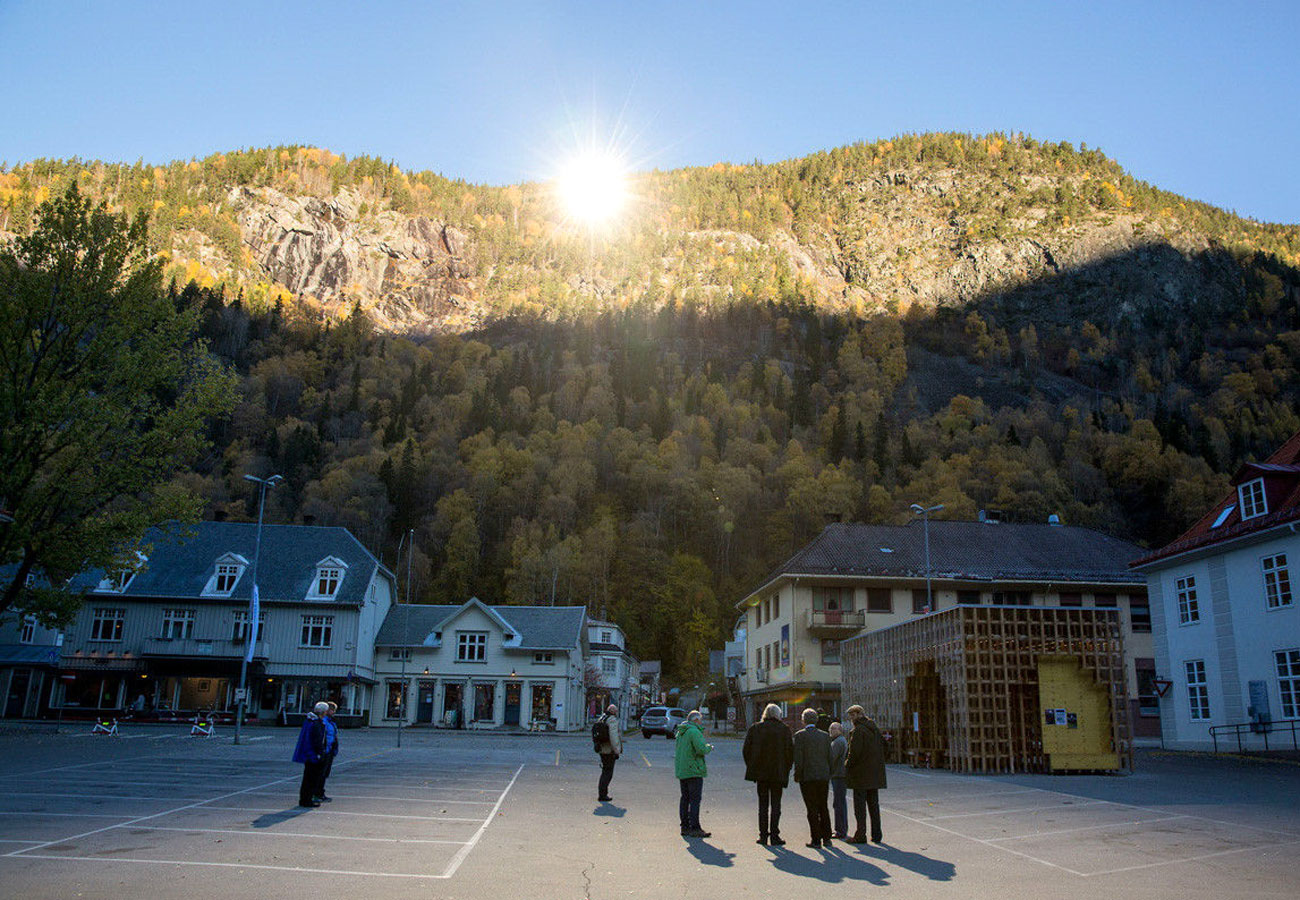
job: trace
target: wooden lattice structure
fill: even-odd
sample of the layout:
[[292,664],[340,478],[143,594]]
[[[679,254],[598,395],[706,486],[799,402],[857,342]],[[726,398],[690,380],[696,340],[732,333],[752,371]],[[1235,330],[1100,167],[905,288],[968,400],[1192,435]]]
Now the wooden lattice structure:
[[1044,752],[1044,712],[1040,699],[1040,661],[1075,660],[1088,690],[1103,692],[1109,703],[1109,742],[1103,732],[1098,738],[1120,766],[1132,769],[1132,754],[1121,627],[1116,609],[1001,606],[958,606],[841,642],[841,656],[844,704],[860,703],[884,731],[892,732],[891,755],[895,761],[946,768],[961,772],[994,773],[1062,771]]

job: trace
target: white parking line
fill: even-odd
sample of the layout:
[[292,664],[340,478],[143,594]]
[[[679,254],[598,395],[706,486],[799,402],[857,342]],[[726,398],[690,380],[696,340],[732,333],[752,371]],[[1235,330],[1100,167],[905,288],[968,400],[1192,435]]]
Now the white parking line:
[[1238,848],[1204,854],[1192,857],[1161,861],[1081,874],[1085,877],[1092,877],[1108,875],[1181,863],[1195,862],[1207,859],[1259,850],[1265,850],[1285,846],[1300,844],[1300,840],[1292,841],[1276,842],[1269,844]]
[[1065,809],[1074,809],[1108,802],[1106,801],[1089,801],[1078,803],[1072,803],[1068,805],[1054,805],[991,810],[958,814],[951,814],[929,817],[921,820],[927,822],[941,820],[987,816],[1025,812],[1058,811]]
[[465,841],[430,839],[364,837],[355,836],[289,832],[268,830],[195,828],[154,826],[132,826],[134,830],[144,830],[189,833],[203,833],[249,835],[257,837],[288,837],[367,842],[419,844],[440,844],[463,845]]
[[[28,792],[0,791],[0,798],[7,797],[27,796],[79,800],[123,800],[165,802],[184,801],[194,801],[203,802],[202,798],[182,797],[137,796],[111,795],[106,794],[93,796],[88,796],[84,793],[50,793]],[[210,799],[219,799],[217,796]]]
[[[78,834],[44,842],[31,849],[38,850],[57,844],[79,839],[92,835],[141,822],[193,808],[208,802],[247,793],[253,789],[242,789],[205,800],[188,803],[187,805],[149,815],[134,817],[125,822],[118,823]],[[292,780],[292,776],[271,781],[256,787],[266,787]],[[14,857],[28,853],[24,848],[3,855],[7,857]],[[363,757],[353,763],[358,764],[372,757]],[[377,753],[370,756],[380,755]],[[382,753],[389,751],[378,751]]]
[[892,801],[888,808],[894,808],[898,803],[906,804],[924,802],[949,802],[958,800],[977,799],[994,796],[1007,796],[1017,794],[1040,792],[1044,789],[1034,788],[1003,791],[989,791],[976,793],[935,797],[902,798]]
[[1185,818],[1182,814],[1156,818],[1095,825],[1012,836],[986,839],[991,843],[1030,839],[1040,837],[1077,833],[1083,831],[1139,825]]
[[[71,856],[22,852],[21,858],[42,859],[65,861],[84,861],[100,864],[120,862],[142,864],[250,869],[343,876],[355,876],[371,878],[378,877],[439,880],[448,877],[443,875],[417,874],[327,869],[232,862],[212,862],[189,860],[151,859],[147,858]],[[6,855],[14,856],[18,853]]]
[[[439,816],[426,816],[368,813],[339,810],[316,809],[311,815],[337,815],[373,818],[427,821],[442,822],[479,823],[482,819]],[[282,808],[257,808],[247,807],[202,805],[198,808],[232,811],[274,813],[282,813],[286,811]]]
[[117,815],[85,813],[62,813],[43,811],[22,811],[0,810],[0,815],[11,816],[65,817],[72,818],[92,818],[127,819],[131,816],[119,814]]
[[[492,806],[494,801],[437,799],[434,802],[450,805],[469,805]],[[401,802],[413,798],[386,796],[372,796],[336,794],[335,797],[346,797],[354,799],[363,799],[397,801]],[[273,792],[257,790],[252,790],[245,792],[251,796],[283,796],[282,792]]]
[[920,819],[905,815],[894,810],[888,810],[891,814],[911,822],[929,827],[960,838],[968,840],[1012,854],[1070,874],[1083,877],[1085,873],[1074,870],[995,843],[989,840],[978,838]]
[[499,809],[510,789],[515,783],[525,767],[521,764],[483,823],[467,843],[456,853],[442,877],[449,878],[454,875],[457,870],[488,828]]

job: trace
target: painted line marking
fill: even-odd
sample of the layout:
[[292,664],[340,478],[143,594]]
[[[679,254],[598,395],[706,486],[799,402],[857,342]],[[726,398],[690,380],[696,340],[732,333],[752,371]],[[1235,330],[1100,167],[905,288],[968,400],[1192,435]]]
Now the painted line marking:
[[1194,862],[1229,855],[1293,845],[1300,844],[1300,840],[1273,843],[1249,847],[1244,847],[1204,854],[1192,857],[1141,864],[1096,872],[1082,873],[1084,877],[1091,877],[1107,875],[1182,863]]
[[[254,789],[250,788],[230,792],[220,796],[199,801],[157,813],[136,817],[124,822],[42,843],[31,849],[39,850],[53,845],[75,840],[106,831],[127,826],[183,811],[212,801],[247,793]],[[266,787],[292,780],[292,776],[271,781],[256,787]],[[372,757],[389,751],[385,750],[357,760],[352,764],[359,764]],[[28,851],[20,849],[4,855],[6,857],[15,857]]]
[[63,813],[43,811],[22,811],[0,810],[0,815],[13,816],[27,816],[85,818],[130,819],[130,815],[120,814],[115,815],[107,814],[79,813]]
[[652,765],[650,761],[646,756],[643,751],[638,751],[647,768],[652,768]]
[[513,777],[482,824],[466,844],[458,851],[449,864],[442,877],[449,878],[453,876],[464,860],[474,848],[497,814],[509,791],[513,787],[524,768],[522,763]]
[[[492,806],[494,801],[476,800],[460,800],[438,799],[423,802],[433,802],[451,805],[469,805]],[[340,798],[347,797],[353,799],[365,799],[395,801],[401,802],[414,798],[383,796],[340,795],[333,795]],[[273,792],[258,790],[251,790],[246,793],[251,796],[283,796],[282,792]]]
[[345,876],[402,878],[415,879],[444,879],[445,875],[342,870],[285,866],[231,862],[208,862],[204,861],[115,857],[64,856],[55,854],[22,853],[22,858],[93,862],[100,864],[116,862],[143,864],[236,868]]
[[[1285,831],[1278,829],[1261,827],[1232,821],[1217,819],[1193,813],[1181,813],[1180,817],[1196,819],[1233,828],[1242,828],[1272,834],[1280,835],[1300,841],[1300,833]],[[1096,800],[1098,802],[1161,815],[1171,815],[1171,810],[1132,804],[1109,800]],[[1035,790],[1067,797],[1074,799],[1095,800],[1096,799],[1081,795],[1039,788]]]
[[[97,800],[115,800],[148,801],[163,803],[179,801],[187,801],[204,802],[202,798],[182,797],[146,797],[119,795],[101,795],[93,797],[87,797],[84,793],[48,793],[26,792],[0,791],[0,797],[14,797],[25,796],[67,799],[83,801],[92,799]],[[220,796],[209,799],[220,799]],[[278,782],[270,782],[274,784]]]
[[248,835],[258,837],[287,837],[389,843],[422,844],[444,844],[461,845],[467,842],[461,841],[429,839],[365,837],[342,835],[288,832],[265,830],[195,828],[152,826],[132,826],[142,830],[188,833],[202,833]]
[[996,844],[991,841],[975,837],[920,819],[905,815],[893,810],[889,810],[892,814],[914,823],[924,825],[951,835],[968,840],[1012,854],[1080,877],[1086,877],[1086,874],[1016,850]]
[[[340,815],[373,818],[413,820],[439,822],[478,823],[482,820],[475,818],[383,814],[317,809],[311,814],[316,815]],[[251,812],[280,813],[286,812],[285,808],[266,808],[223,806],[211,806],[205,805],[198,808],[231,811]]]
[[993,791],[960,795],[952,795],[936,797],[902,798],[891,803],[889,808],[893,808],[897,804],[906,804],[924,802],[948,802],[996,796],[1006,796],[1027,793],[1042,792],[1044,789],[1034,788],[1028,789],[1004,791]]
[[991,843],[1031,839],[1041,837],[1071,834],[1083,831],[1132,826],[1179,819],[1187,817],[1182,815],[1173,815],[1159,818],[1138,820],[1087,826],[1005,837],[986,839]]
[[80,764],[74,764],[21,772],[10,772],[10,776],[26,776],[69,769],[112,766],[122,762],[144,759],[151,759],[150,754],[133,757],[128,757],[117,760],[107,761],[98,761]]
[[554,765],[558,767],[560,764],[560,751],[558,748],[555,752],[555,760]]
[[1035,807],[1024,807],[1008,809],[1003,809],[957,814],[951,814],[929,817],[922,821],[930,821],[998,815],[1027,812],[1056,811],[1086,807],[1107,802],[1105,801],[1088,801],[1080,803],[1072,803],[1068,805],[1051,805]]

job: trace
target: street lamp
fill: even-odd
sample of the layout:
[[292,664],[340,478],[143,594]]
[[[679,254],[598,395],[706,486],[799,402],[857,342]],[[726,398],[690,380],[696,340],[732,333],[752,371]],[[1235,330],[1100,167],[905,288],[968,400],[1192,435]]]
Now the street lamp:
[[[407,660],[411,652],[409,636],[411,563],[413,554],[413,529],[409,529],[399,543],[398,556],[400,564],[400,554],[403,544],[407,545],[408,560],[405,595],[401,652],[401,684],[398,700],[397,747],[401,748],[402,728],[407,715]],[[426,667],[425,674],[429,673]]]
[[928,518],[931,513],[936,513],[944,509],[944,504],[938,504],[931,507],[924,507],[919,504],[913,503],[910,508],[914,515],[920,515],[923,519],[927,601],[927,612],[934,612],[931,581],[931,565],[928,526]]
[[243,479],[259,484],[259,509],[252,577],[252,589],[245,635],[247,645],[241,661],[236,715],[234,743],[237,745],[241,743],[243,721],[247,690],[246,686],[247,668],[255,651],[255,646],[258,636],[258,622],[260,611],[258,584],[258,569],[260,558],[260,545],[266,489],[275,487],[283,478],[277,474],[264,479],[246,474]]

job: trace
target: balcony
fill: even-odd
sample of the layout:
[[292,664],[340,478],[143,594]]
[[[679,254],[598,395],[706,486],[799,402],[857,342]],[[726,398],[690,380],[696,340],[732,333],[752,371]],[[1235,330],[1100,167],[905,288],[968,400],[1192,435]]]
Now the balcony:
[[853,635],[865,627],[865,612],[859,611],[819,610],[811,609],[807,611],[806,628],[809,634],[816,637],[837,637],[842,639]]
[[[206,639],[153,637],[145,639],[141,655],[145,657],[204,657],[218,659],[240,659],[246,651],[246,642],[229,639]],[[257,640],[254,651],[254,658],[266,658],[266,642]]]

